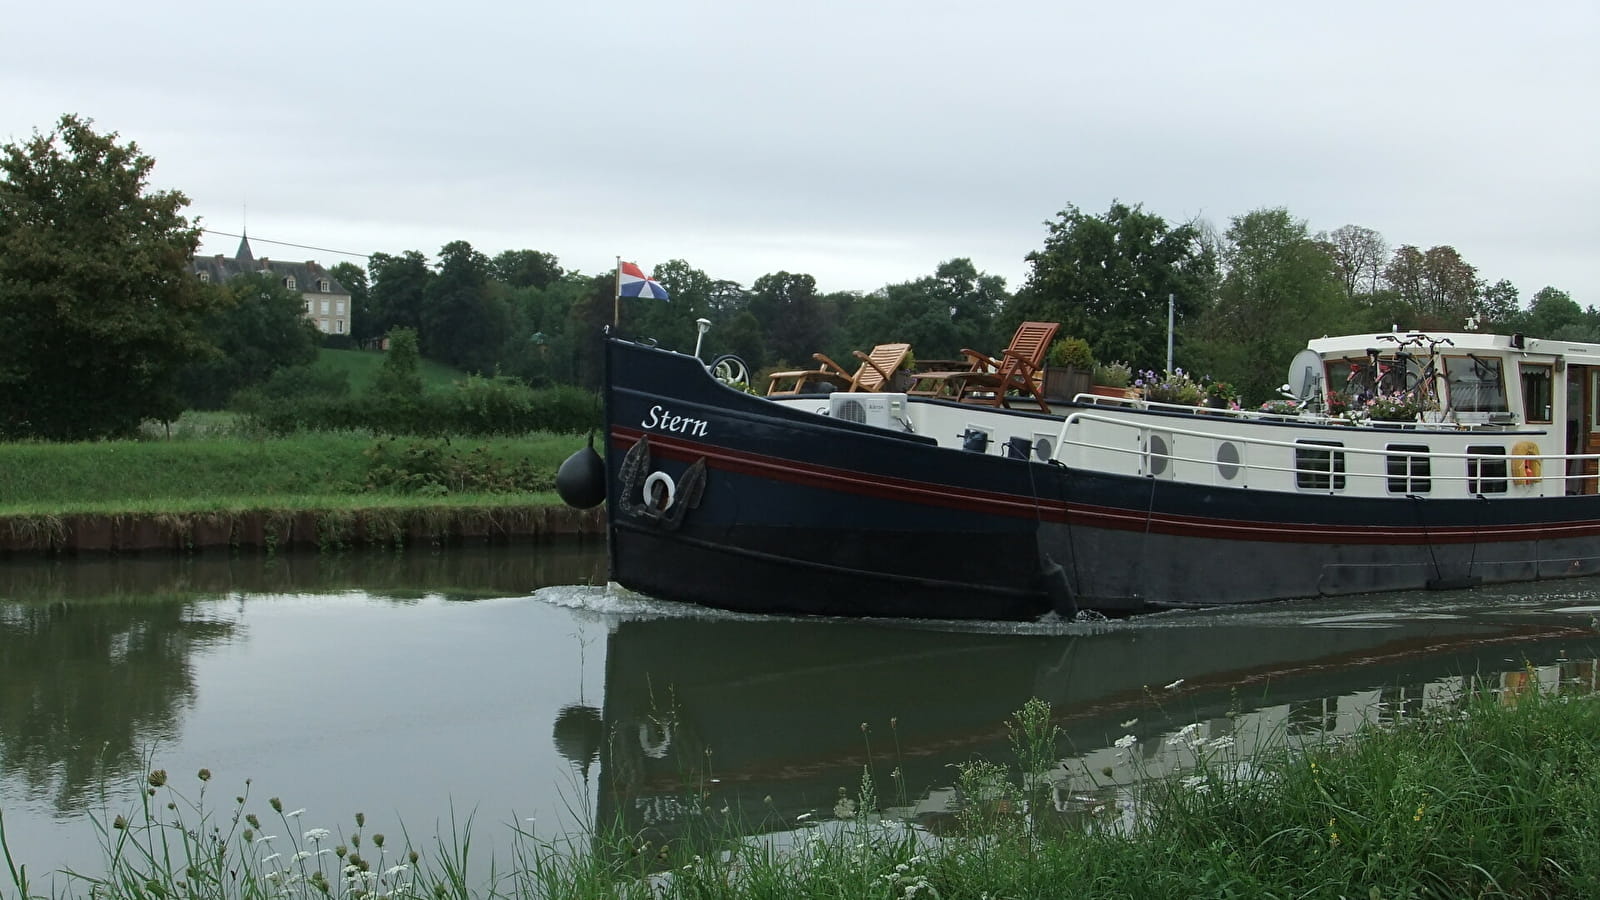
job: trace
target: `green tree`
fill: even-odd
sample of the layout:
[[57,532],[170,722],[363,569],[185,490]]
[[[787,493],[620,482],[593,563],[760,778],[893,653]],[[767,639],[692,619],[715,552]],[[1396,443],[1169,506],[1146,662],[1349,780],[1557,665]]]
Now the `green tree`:
[[554,254],[524,249],[503,251],[491,261],[491,271],[494,278],[514,288],[524,288],[531,287],[543,289],[561,279],[565,273]]
[[767,338],[769,349],[776,358],[786,363],[809,362],[812,354],[828,345],[829,323],[825,320],[813,275],[781,271],[759,277],[754,284],[749,309],[754,314]]
[[1424,252],[1412,245],[1404,245],[1396,250],[1384,272],[1385,281],[1413,311],[1410,327],[1439,330],[1460,330],[1468,318],[1480,312],[1480,285],[1475,268],[1465,262],[1452,246],[1436,246]]
[[180,410],[178,379],[181,368],[205,350],[200,324],[217,300],[188,269],[200,232],[181,212],[189,201],[181,192],[148,190],[147,178],[155,162],[132,142],[118,143],[116,133],[97,134],[89,120],[65,114],[51,132],[0,147],[0,436],[80,439],[129,434],[145,419],[172,420]]
[[1116,201],[1104,215],[1094,216],[1069,205],[1050,223],[1044,247],[1026,256],[1031,268],[1025,284],[1005,310],[1000,326],[1003,333],[1025,320],[1061,322],[1063,332],[1088,339],[1097,358],[1125,360],[1156,369],[1165,357],[1168,296],[1173,296],[1180,327],[1206,308],[1215,282],[1217,259],[1197,222],[1170,228],[1162,218]]
[[1293,219],[1285,208],[1261,209],[1235,217],[1226,235],[1225,268],[1216,303],[1201,319],[1199,340],[1192,346],[1191,367],[1237,385],[1246,398],[1258,401],[1272,397],[1292,356],[1310,338],[1337,330],[1346,309],[1354,306],[1346,298],[1343,280],[1325,242],[1311,239],[1304,221]]
[[748,308],[750,301],[750,295],[739,282],[728,280],[716,280],[711,283],[707,292],[708,306],[712,322],[719,322],[732,317]]
[[370,289],[370,302],[376,317],[378,332],[385,334],[397,327],[420,329],[427,288],[434,275],[422,253],[413,250],[397,255],[377,253],[369,259]]
[[1481,289],[1478,329],[1482,331],[1498,332],[1502,333],[1527,330],[1521,321],[1522,315],[1518,290],[1510,281],[1503,279]]
[[503,305],[489,291],[490,260],[465,241],[454,241],[441,248],[439,272],[426,286],[418,338],[422,355],[470,372],[485,373],[494,371],[509,320]]
[[1583,310],[1566,292],[1547,286],[1534,294],[1531,299],[1525,323],[1528,334],[1537,338],[1556,340],[1573,340],[1586,341],[1595,339]]
[[1388,248],[1380,233],[1374,230],[1354,225],[1346,225],[1320,237],[1326,243],[1347,298],[1351,300],[1375,294],[1381,286],[1383,270],[1388,258]]
[[[759,322],[751,311],[743,310],[729,317],[721,328],[715,329],[707,336],[706,344],[701,357],[709,363],[717,355],[729,353],[739,356],[750,368],[752,373],[768,365],[766,341]],[[765,382],[757,388],[765,390]]]
[[210,287],[222,295],[224,300],[207,318],[203,327],[216,352],[185,367],[182,378],[183,398],[188,406],[201,409],[220,409],[236,390],[266,381],[277,369],[313,363],[322,335],[304,315],[304,302],[301,295],[284,287],[281,281],[270,273],[252,272],[239,275],[225,284]]
[[350,319],[351,323],[350,335],[358,347],[370,347],[383,333],[372,299],[366,271],[350,262],[341,262],[330,268],[330,273],[351,295]]
[[420,357],[416,332],[410,328],[396,327],[387,334],[389,346],[381,366],[370,387],[371,392],[386,401],[414,402],[422,397],[423,387],[419,369]]
[[851,349],[865,349],[881,342],[908,341],[921,358],[953,358],[966,346],[994,353],[994,321],[1009,298],[1002,278],[978,272],[969,258],[958,258],[941,263],[933,275],[910,282],[889,285],[856,301],[846,317],[845,334]]

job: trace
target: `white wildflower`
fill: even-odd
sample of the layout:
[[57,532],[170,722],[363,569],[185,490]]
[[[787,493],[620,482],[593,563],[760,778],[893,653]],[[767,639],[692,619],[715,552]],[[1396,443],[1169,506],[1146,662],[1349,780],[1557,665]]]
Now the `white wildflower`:
[[796,818],[796,822],[802,822],[806,821],[812,817],[812,813],[808,813],[799,814]]
[[1138,718],[1134,718],[1121,723],[1120,727],[1125,729],[1130,728],[1137,724],[1139,720]]
[[1222,736],[1211,741],[1209,745],[1214,750],[1226,749],[1234,745],[1235,739],[1231,736]]
[[1196,738],[1201,727],[1200,723],[1192,723],[1185,726],[1178,732],[1168,739],[1168,744],[1175,746],[1187,742],[1192,744]]
[[299,862],[312,857],[314,855],[309,851],[303,850],[298,852],[292,857],[292,861]]
[[281,854],[275,852],[264,857],[259,861],[263,864],[273,861],[281,857]]
[[1173,690],[1179,687],[1185,682],[1185,678],[1179,678],[1174,681],[1164,686],[1164,690]]
[[1113,742],[1114,746],[1119,749],[1127,749],[1133,746],[1138,741],[1137,737],[1131,734],[1127,734]]
[[398,864],[384,871],[383,875],[387,878],[392,878],[397,875],[403,874],[409,871],[409,866],[404,864]]
[[332,836],[330,830],[323,828],[313,828],[304,832],[303,838],[306,842],[317,843]]
[[300,808],[285,814],[286,818],[297,818],[301,816],[306,812],[306,808]]
[[1191,775],[1182,779],[1180,783],[1186,789],[1193,790],[1206,783],[1206,777],[1199,775]]

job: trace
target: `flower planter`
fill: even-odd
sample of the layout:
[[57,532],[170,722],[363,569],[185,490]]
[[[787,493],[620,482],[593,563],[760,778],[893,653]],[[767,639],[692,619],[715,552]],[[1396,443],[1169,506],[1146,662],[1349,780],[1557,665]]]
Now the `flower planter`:
[[1045,370],[1043,387],[1046,400],[1053,402],[1070,402],[1077,394],[1090,392],[1092,385],[1092,372],[1073,368],[1062,368],[1050,367]]
[[1122,399],[1128,399],[1134,396],[1132,389],[1125,387],[1102,385],[1091,385],[1090,392],[1095,395]]

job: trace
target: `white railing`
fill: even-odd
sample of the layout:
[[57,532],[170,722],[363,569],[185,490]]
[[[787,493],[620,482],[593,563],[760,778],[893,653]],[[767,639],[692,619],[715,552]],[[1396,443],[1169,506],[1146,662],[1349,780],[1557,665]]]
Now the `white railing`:
[[[1389,491],[1390,483],[1419,484],[1438,484],[1463,486],[1447,495],[1542,496],[1565,492],[1568,481],[1597,478],[1587,469],[1600,463],[1600,454],[1513,453],[1512,443],[1523,437],[1515,432],[1430,432],[1425,439],[1494,446],[1502,452],[1484,453],[1462,449],[1423,451],[1352,444],[1338,438],[1378,441],[1404,436],[1408,440],[1424,439],[1402,430],[1359,428],[1316,431],[1314,438],[1279,439],[1179,425],[1176,420],[1136,421],[1118,416],[1079,411],[1065,416],[1055,450],[1056,459],[1067,462],[1072,452],[1103,454],[1132,463],[1126,466],[1086,466],[1186,482],[1236,484],[1288,492],[1340,492],[1347,482],[1374,496],[1394,496],[1412,491]],[[1204,442],[1206,456],[1177,451],[1177,439],[1163,451],[1152,450],[1151,435]],[[1221,444],[1235,444],[1238,460],[1222,460],[1216,455]],[[1305,466],[1305,454],[1326,454],[1326,465]],[[1260,426],[1291,426],[1303,419],[1255,421]],[[1107,430],[1136,433],[1135,441],[1117,441]],[[1220,475],[1224,468],[1233,468],[1247,477]],[[1250,474],[1261,474],[1267,481],[1251,483]],[[1404,460],[1398,471],[1390,471],[1390,463]],[[1581,464],[1579,472],[1568,472],[1574,460]],[[1419,470],[1418,459],[1427,461],[1426,471]],[[1534,462],[1534,473],[1523,467]]]

